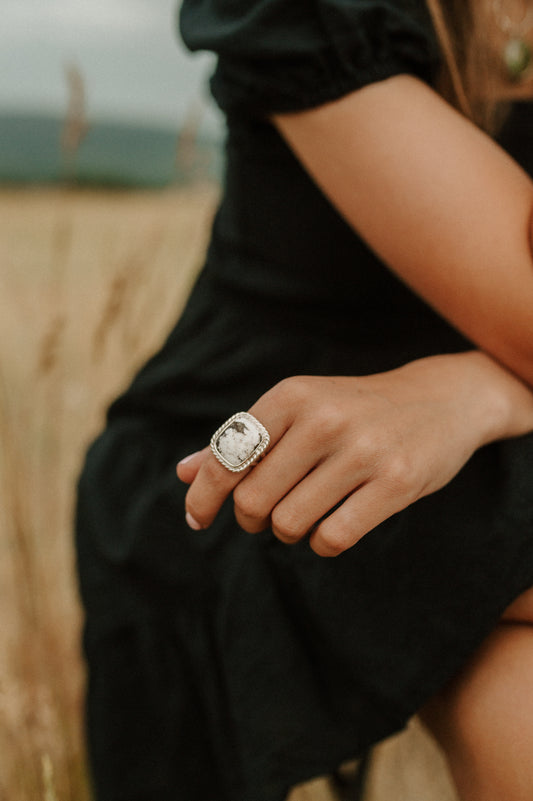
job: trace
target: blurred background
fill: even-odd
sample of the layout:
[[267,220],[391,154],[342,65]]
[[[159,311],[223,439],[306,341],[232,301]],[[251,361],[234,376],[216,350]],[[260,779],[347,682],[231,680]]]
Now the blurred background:
[[208,97],[207,80],[214,63],[208,56],[189,56],[177,40],[175,0],[2,0],[0,27],[0,801],[89,801],[90,787],[83,742],[83,690],[85,678],[81,650],[82,616],[78,599],[73,542],[74,489],[87,445],[103,425],[106,407],[148,355],[157,348],[177,319],[202,261],[219,187],[221,121]]
[[[78,183],[121,186],[161,186],[189,177],[190,170],[216,176],[220,120],[208,95],[207,80],[213,61],[206,53],[191,57],[182,46],[177,35],[176,0],[99,0],[89,3],[78,0],[3,0],[0,36],[0,181],[50,182],[75,177]],[[186,151],[194,137],[197,163],[191,164],[191,152],[179,153],[180,137],[186,140]]]

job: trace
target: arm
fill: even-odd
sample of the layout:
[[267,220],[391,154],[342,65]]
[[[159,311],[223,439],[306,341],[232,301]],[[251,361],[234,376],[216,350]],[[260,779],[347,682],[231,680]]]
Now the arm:
[[481,348],[533,386],[533,263],[530,244],[533,190],[529,177],[487,136],[460,115],[426,85],[410,76],[400,76],[369,86],[332,103],[309,111],[279,116],[273,120],[303,164],[345,218],[399,277]]

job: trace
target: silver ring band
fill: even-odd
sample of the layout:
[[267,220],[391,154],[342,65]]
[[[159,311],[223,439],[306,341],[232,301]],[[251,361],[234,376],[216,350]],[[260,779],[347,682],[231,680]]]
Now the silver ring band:
[[210,442],[210,446],[214,455],[223,466],[232,472],[239,472],[245,469],[257,461],[269,445],[270,437],[265,427],[252,415],[246,412],[239,412],[230,417],[213,435]]

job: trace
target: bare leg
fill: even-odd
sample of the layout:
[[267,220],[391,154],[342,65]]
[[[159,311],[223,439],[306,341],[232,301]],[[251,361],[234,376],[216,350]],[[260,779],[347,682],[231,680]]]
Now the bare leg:
[[533,588],[519,597],[506,612],[499,625],[460,674],[421,711],[421,718],[444,749],[462,801],[530,801],[533,797]]

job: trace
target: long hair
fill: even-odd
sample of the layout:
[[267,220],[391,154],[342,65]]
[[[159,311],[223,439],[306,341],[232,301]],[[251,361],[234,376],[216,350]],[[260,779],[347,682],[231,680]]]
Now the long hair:
[[505,116],[506,103],[501,100],[502,75],[496,62],[494,44],[494,21],[490,12],[490,4],[472,0],[426,0],[427,5],[441,49],[443,61],[438,87],[444,97],[463,113],[481,127],[493,134]]

